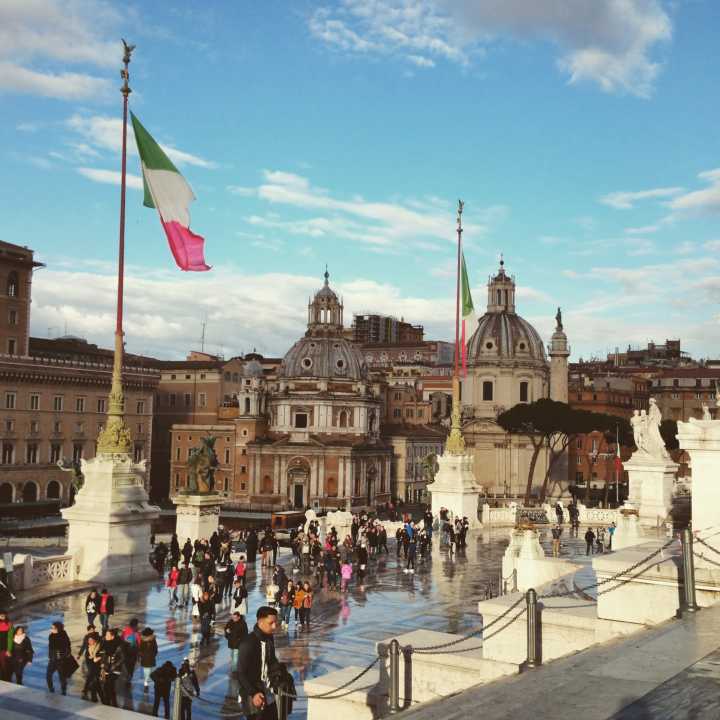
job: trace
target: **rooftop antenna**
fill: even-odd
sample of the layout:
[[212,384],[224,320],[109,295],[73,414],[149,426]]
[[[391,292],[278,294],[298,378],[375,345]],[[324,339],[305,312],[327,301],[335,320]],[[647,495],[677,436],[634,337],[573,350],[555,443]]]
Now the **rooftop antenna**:
[[207,314],[205,314],[205,316],[202,321],[201,344],[201,352],[203,352],[204,354],[205,339],[207,320]]

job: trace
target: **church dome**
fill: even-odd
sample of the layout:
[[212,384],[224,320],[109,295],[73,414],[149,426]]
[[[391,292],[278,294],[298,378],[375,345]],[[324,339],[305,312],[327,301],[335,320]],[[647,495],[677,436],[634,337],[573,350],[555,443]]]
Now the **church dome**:
[[367,378],[367,367],[363,356],[359,349],[348,341],[340,337],[321,337],[305,336],[295,343],[285,356],[280,369],[280,375],[289,378],[349,379],[354,380],[362,380]]
[[500,360],[510,360],[534,362],[545,364],[547,360],[544,344],[539,334],[531,324],[517,314],[515,308],[515,282],[513,277],[506,274],[502,259],[498,273],[489,278],[487,312],[479,319],[477,327],[468,341],[468,357],[470,364],[482,364],[496,362]]
[[336,293],[329,287],[329,274],[326,269],[323,287],[317,292],[308,306],[308,326],[305,336],[296,342],[284,357],[278,374],[286,378],[303,378],[363,380],[367,378],[368,372],[363,354],[356,346],[343,337],[343,305]]

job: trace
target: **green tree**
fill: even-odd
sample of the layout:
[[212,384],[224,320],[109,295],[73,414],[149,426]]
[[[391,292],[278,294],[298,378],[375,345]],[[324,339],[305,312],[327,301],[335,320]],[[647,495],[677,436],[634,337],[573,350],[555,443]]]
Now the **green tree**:
[[[533,445],[533,453],[528,471],[525,500],[529,504],[536,464],[542,448],[547,448],[550,454],[548,465],[541,485],[540,502],[544,502],[553,467],[565,451],[572,440],[578,435],[598,431],[614,437],[616,424],[628,422],[614,416],[572,408],[568,404],[548,399],[541,399],[532,403],[521,403],[500,414],[496,422],[507,432],[526,435]],[[622,430],[623,437],[627,434],[624,426]]]

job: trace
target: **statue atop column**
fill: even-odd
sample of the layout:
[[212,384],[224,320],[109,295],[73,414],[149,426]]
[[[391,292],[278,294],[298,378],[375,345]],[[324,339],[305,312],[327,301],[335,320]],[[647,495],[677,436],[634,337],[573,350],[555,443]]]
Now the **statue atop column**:
[[670,456],[666,448],[660,432],[660,426],[663,419],[655,398],[650,398],[649,402],[650,406],[648,412],[635,410],[630,421],[637,450],[636,455],[639,454],[642,458],[651,460],[664,461],[670,460]]
[[187,494],[208,494],[214,492],[214,473],[219,464],[214,447],[216,438],[209,436],[201,439],[200,447],[193,449],[188,460],[189,470]]

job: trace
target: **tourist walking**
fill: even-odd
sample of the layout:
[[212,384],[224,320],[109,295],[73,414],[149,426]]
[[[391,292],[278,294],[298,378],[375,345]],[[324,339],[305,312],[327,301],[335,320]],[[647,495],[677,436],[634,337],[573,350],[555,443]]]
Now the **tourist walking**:
[[247,559],[247,564],[252,564],[256,562],[256,557],[258,546],[258,541],[257,532],[252,528],[249,533],[246,541]]
[[102,658],[101,647],[99,636],[96,634],[86,636],[86,643],[84,640],[84,650],[82,654],[85,666],[85,681],[82,691],[82,699],[87,701],[89,693],[92,702],[98,702],[98,695],[101,691],[100,684],[100,674]]
[[142,630],[138,654],[143,674],[144,684],[144,690],[148,691],[151,675],[155,668],[158,651],[157,641],[154,633],[151,628],[147,627]]
[[257,610],[257,621],[252,631],[241,645],[238,660],[237,679],[246,716],[259,720],[277,720],[277,710],[274,697],[269,684],[269,677],[280,667],[275,652],[273,636],[278,626],[278,613],[274,608],[263,606]]
[[190,591],[192,579],[192,572],[189,566],[189,563],[185,562],[179,570],[178,577],[178,587],[180,592],[179,601],[179,606],[184,608],[187,607],[190,597]]
[[177,565],[173,564],[168,574],[168,577],[166,582],[166,586],[168,590],[169,609],[175,609],[179,602],[177,591],[179,580],[179,571]]
[[589,527],[584,536],[586,543],[586,556],[593,554],[593,544],[595,540],[595,533]]
[[191,720],[192,716],[192,699],[189,695],[194,691],[196,697],[200,697],[200,688],[197,676],[193,668],[191,667],[189,658],[185,657],[178,671],[178,676],[181,681],[183,689],[180,705],[180,720]]
[[558,523],[551,531],[552,537],[552,553],[553,557],[559,557],[560,553],[562,529]]
[[65,630],[62,622],[57,621],[52,623],[48,640],[48,663],[46,673],[46,681],[49,692],[54,693],[54,684],[53,682],[54,674],[57,673],[60,681],[62,695],[66,695],[67,689],[67,677],[65,665],[66,658],[72,655],[70,639]]
[[342,564],[341,569],[341,592],[346,592],[348,588],[348,585],[352,576],[352,565],[349,561],[349,559],[345,559],[347,560]]
[[613,521],[607,529],[608,538],[608,542],[607,547],[608,551],[612,550],[612,544],[613,538],[618,525]]
[[166,661],[163,665],[152,672],[151,677],[154,683],[154,699],[152,715],[157,717],[161,699],[164,705],[165,718],[169,720],[170,714],[170,693],[173,681],[177,678],[177,672],[175,667],[171,661]]
[[192,558],[193,552],[193,547],[190,538],[187,538],[181,552],[184,562],[186,566],[190,564]]
[[96,618],[99,612],[100,599],[96,589],[92,589],[88,595],[85,602],[85,613],[86,611],[88,625],[93,625]]
[[10,681],[14,675],[17,685],[23,685],[23,673],[26,666],[32,663],[34,652],[30,638],[26,635],[26,626],[17,626],[14,631],[10,662],[11,668]]
[[301,628],[309,629],[310,625],[311,611],[313,604],[313,599],[314,595],[309,582],[303,582],[303,592],[302,603],[300,609],[300,622]]
[[109,619],[114,613],[114,598],[106,588],[102,588],[100,596],[100,601],[98,609],[100,617],[102,633],[107,630],[109,623]]
[[138,618],[132,618],[122,631],[121,635],[122,647],[124,652],[126,673],[127,673],[127,684],[131,683],[137,661],[139,648],[141,637],[138,629],[139,623]]
[[212,632],[212,621],[214,616],[215,606],[214,600],[210,596],[208,592],[204,592],[198,604],[198,608],[199,612],[201,629],[201,645],[209,645]]
[[107,629],[105,633],[101,648],[100,689],[101,700],[106,705],[117,707],[116,680],[122,672],[125,663],[125,656],[123,650],[123,644],[115,629]]
[[288,580],[285,588],[281,592],[278,601],[282,628],[287,630],[289,626],[290,614],[293,604],[295,596],[295,587],[292,580]]
[[604,551],[604,542],[605,530],[601,526],[596,529],[596,541],[597,553],[601,555]]
[[237,661],[240,644],[248,636],[248,628],[244,618],[240,613],[235,612],[225,626],[224,633],[226,639],[231,653],[231,670],[234,671],[237,669]]
[[244,583],[237,579],[234,584],[232,598],[232,611],[238,613],[243,616],[247,615],[248,610],[247,603],[248,594]]

